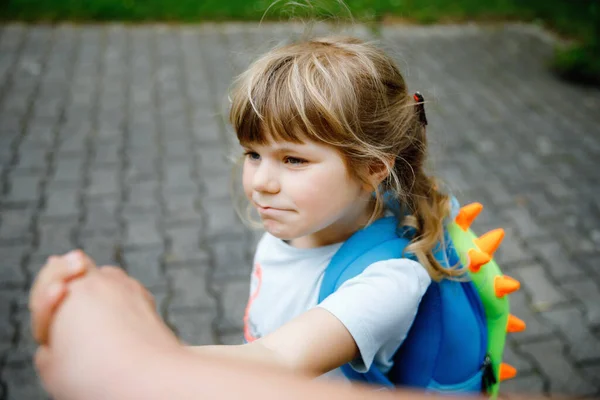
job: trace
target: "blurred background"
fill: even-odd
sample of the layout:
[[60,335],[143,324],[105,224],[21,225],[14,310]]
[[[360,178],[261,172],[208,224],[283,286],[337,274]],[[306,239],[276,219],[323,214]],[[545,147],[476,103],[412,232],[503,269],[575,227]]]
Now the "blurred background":
[[31,362],[35,348],[28,326],[27,296],[31,281],[49,255],[81,247],[101,264],[118,264],[153,292],[160,312],[175,332],[190,344],[240,343],[254,245],[262,233],[245,227],[232,209],[232,157],[236,152],[235,136],[227,122],[227,91],[234,76],[268,48],[311,32],[315,35],[341,31],[378,42],[395,57],[412,90],[423,93],[427,102],[432,168],[463,203],[479,201],[486,207],[473,226],[478,234],[502,226],[507,236],[495,256],[505,273],[521,281],[521,290],[510,297],[513,314],[527,322],[527,331],[509,335],[504,361],[519,369],[518,375],[500,386],[503,392],[600,396],[600,270],[597,265],[600,241],[600,3],[596,0],[386,0],[322,1],[299,5],[266,1],[66,0],[0,0],[0,30],[0,400],[46,399]]

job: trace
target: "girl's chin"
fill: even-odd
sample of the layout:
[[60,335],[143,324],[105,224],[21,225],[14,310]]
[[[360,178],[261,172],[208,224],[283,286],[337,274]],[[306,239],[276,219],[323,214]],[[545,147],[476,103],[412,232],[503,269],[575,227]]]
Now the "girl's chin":
[[277,222],[270,220],[266,220],[268,221],[263,221],[263,226],[265,230],[273,236],[281,240],[287,241],[292,240],[300,236],[295,232],[294,232],[284,225]]

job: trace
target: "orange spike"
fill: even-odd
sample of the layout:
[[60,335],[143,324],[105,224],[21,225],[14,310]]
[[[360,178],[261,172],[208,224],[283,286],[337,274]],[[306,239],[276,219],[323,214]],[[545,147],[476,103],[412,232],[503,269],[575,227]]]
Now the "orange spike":
[[508,318],[507,326],[506,331],[509,333],[521,332],[525,330],[526,329],[526,325],[524,321],[518,318],[511,314],[510,314]]
[[496,296],[500,298],[507,294],[509,294],[520,289],[520,282],[511,277],[504,275],[506,276],[496,276],[494,282],[495,292]]
[[479,247],[479,249],[491,255],[494,253],[502,241],[505,233],[503,229],[499,228],[494,230],[493,230],[486,233],[480,237],[474,240],[475,244]]
[[505,363],[501,363],[500,366],[499,375],[500,381],[502,381],[516,377],[517,371],[514,367],[510,365]]
[[455,221],[465,232],[469,228],[472,223],[483,209],[483,204],[475,202],[467,205],[461,208],[456,218],[455,217]]
[[469,268],[472,272],[478,272],[482,266],[486,264],[490,261],[492,257],[488,254],[479,250],[475,249],[471,249],[468,251],[469,261],[470,259]]

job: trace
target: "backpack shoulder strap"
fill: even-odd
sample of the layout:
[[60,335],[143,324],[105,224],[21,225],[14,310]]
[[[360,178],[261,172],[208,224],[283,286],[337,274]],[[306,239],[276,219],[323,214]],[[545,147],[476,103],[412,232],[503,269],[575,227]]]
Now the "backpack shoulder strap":
[[319,303],[335,291],[346,281],[362,273],[368,266],[375,262],[387,259],[403,257],[404,250],[410,240],[398,236],[397,219],[394,217],[386,217],[376,221],[367,227],[358,231],[349,238],[336,253],[328,265],[320,288]]
[[[404,257],[404,250],[410,241],[398,233],[398,220],[394,217],[387,217],[376,221],[367,227],[358,231],[348,239],[336,253],[325,271],[319,294],[319,303],[335,291],[346,281],[360,274],[370,265],[381,260]],[[359,373],[353,370],[348,363],[340,367],[345,376],[351,380],[359,381],[387,387],[394,387],[393,383],[380,371],[373,364],[367,373]]]

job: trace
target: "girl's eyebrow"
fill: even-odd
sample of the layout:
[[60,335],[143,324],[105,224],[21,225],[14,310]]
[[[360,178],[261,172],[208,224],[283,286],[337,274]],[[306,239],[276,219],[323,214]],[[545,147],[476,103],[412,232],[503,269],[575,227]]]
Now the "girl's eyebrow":
[[293,147],[282,146],[280,147],[276,147],[274,150],[274,151],[279,152],[300,152],[301,150],[301,149]]

